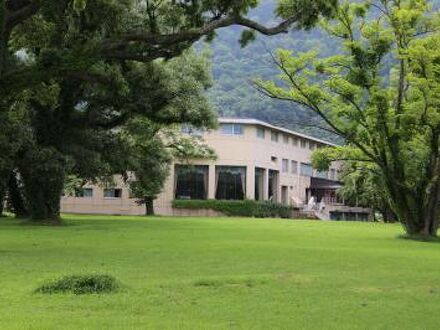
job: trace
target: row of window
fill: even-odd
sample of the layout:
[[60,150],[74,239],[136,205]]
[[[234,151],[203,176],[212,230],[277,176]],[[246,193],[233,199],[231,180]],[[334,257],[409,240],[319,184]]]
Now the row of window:
[[[286,134],[283,134],[277,131],[273,130],[271,130],[271,141],[274,142],[279,142],[281,134],[284,145],[285,144],[290,144],[290,143],[294,146],[298,146],[299,144],[301,148],[307,148],[307,147],[311,150],[322,147],[323,145],[315,142],[304,139],[294,136],[290,136]],[[265,139],[265,135],[266,129],[263,127],[257,127],[257,129],[256,134],[258,138]]]
[[[203,165],[175,165],[175,179],[174,183],[175,187],[174,195],[176,199],[195,199],[204,200],[208,198],[209,175],[209,166]],[[246,195],[246,184],[247,178],[246,167],[232,166],[215,166],[215,198],[218,200],[243,200]],[[277,200],[278,175],[278,171],[269,170],[268,175],[268,180],[267,195],[269,199]],[[265,169],[255,168],[255,200],[262,200],[264,195],[264,185],[263,178]]]
[[[330,169],[330,171],[314,171],[312,165],[305,163],[300,163],[299,170],[300,175],[305,176],[315,177],[327,179],[336,180],[337,174],[336,169]],[[282,159],[282,169],[281,169],[283,173],[287,173],[298,174],[298,162],[294,160]]]
[[[295,136],[290,136],[286,134],[283,134],[275,130],[271,130],[271,141],[275,142],[279,142],[281,136],[284,143],[287,144],[291,143],[294,147],[299,145],[302,148],[307,148],[307,147],[311,150],[322,147],[323,145],[319,143],[300,138]],[[224,135],[244,135],[244,124],[239,124],[231,123],[229,124],[220,124],[220,133]],[[203,130],[192,127],[193,126],[184,125],[182,128],[182,132],[187,134],[198,135],[203,134]],[[265,139],[266,134],[266,130],[264,127],[258,126],[256,130],[256,135],[258,138]]]
[[[75,197],[84,198],[92,198],[94,192],[93,188],[78,188],[80,189],[75,189]],[[104,198],[121,198],[122,196],[122,189],[118,188],[113,188],[111,189],[104,189]]]
[[[198,165],[194,166],[188,165],[175,165],[175,199],[207,199],[208,192],[209,166],[205,165]],[[245,198],[246,180],[246,167],[228,166],[216,166],[215,175],[215,198],[221,200],[241,200]]]

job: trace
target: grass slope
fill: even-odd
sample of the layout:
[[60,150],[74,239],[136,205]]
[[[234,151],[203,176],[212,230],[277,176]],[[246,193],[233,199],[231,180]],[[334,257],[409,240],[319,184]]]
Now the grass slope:
[[[0,328],[5,329],[200,329],[271,329],[275,328],[292,329],[437,329],[440,323],[440,244],[396,239],[401,232],[399,225],[275,220],[110,217],[66,216],[67,226],[45,227],[22,225],[11,219],[0,219]],[[126,287],[118,293],[101,295],[38,294],[33,291],[46,281],[63,275],[101,273],[113,275]]]

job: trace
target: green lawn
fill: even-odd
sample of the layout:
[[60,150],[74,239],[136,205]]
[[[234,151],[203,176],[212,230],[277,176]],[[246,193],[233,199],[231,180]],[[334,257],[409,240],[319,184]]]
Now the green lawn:
[[[44,227],[22,225],[11,219],[0,219],[0,328],[9,329],[241,329],[438,329],[440,325],[440,244],[410,241],[396,238],[402,233],[400,226],[384,224],[273,220],[177,218],[153,218],[90,216],[66,216],[66,227]],[[106,273],[117,277],[124,285],[124,290],[114,294],[76,296],[72,294],[45,295],[32,292],[48,279],[64,275],[83,273]]]

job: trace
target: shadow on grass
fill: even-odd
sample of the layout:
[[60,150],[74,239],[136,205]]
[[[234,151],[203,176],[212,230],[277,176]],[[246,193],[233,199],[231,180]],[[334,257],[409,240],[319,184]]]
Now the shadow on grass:
[[430,236],[428,237],[421,235],[416,235],[402,234],[397,236],[398,239],[413,241],[417,242],[432,243],[440,243],[440,237],[434,237]]

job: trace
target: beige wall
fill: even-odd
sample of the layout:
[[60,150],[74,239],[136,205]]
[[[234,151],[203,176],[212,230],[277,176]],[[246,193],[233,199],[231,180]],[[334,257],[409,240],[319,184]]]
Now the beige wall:
[[[306,193],[306,188],[310,186],[310,177],[300,176],[300,163],[310,163],[310,157],[313,151],[308,148],[311,140],[307,140],[305,148],[301,146],[300,137],[288,132],[279,131],[279,138],[278,142],[271,141],[271,128],[265,127],[265,139],[257,137],[257,125],[244,124],[244,135],[225,135],[218,130],[207,132],[203,135],[205,142],[215,150],[218,158],[214,161],[193,161],[192,164],[198,164],[209,165],[209,181],[208,198],[215,198],[215,165],[234,166],[246,166],[247,170],[246,181],[246,197],[254,200],[255,167],[266,169],[265,181],[267,190],[267,174],[268,169],[279,171],[278,201],[281,202],[281,187],[286,185],[288,194],[288,204],[298,201],[305,203]],[[94,186],[94,194],[92,198],[84,198],[66,197],[62,198],[62,212],[85,213],[128,214],[144,214],[144,207],[136,204],[134,200],[130,200],[128,188],[116,177],[117,186],[123,189],[122,198],[107,199],[103,197],[102,187]],[[155,202],[155,209],[157,214],[172,215],[178,212],[172,209],[171,203],[174,198],[174,166],[172,166],[169,178],[166,182],[163,191]],[[282,172],[282,162],[283,158],[289,161],[288,173]],[[292,173],[291,160],[298,161],[297,174]],[[297,146],[293,144],[292,139],[295,135],[298,140]],[[289,137],[288,143],[284,142],[283,134]],[[276,161],[272,161],[272,157],[276,157]],[[267,199],[267,191],[265,195]]]

